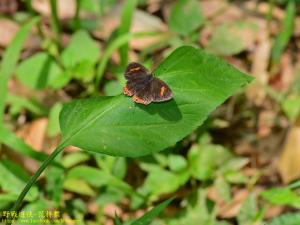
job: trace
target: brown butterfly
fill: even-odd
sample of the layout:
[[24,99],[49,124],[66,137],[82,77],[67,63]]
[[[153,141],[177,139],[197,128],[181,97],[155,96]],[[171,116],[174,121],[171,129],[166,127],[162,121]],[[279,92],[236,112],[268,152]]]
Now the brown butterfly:
[[133,102],[140,103],[146,105],[150,104],[152,102],[161,102],[170,100],[174,96],[171,90],[166,83],[158,78],[154,77],[152,73],[149,73],[145,67],[138,63],[132,62],[127,67],[124,75],[127,81],[126,85],[123,90],[123,93],[128,96],[132,96]]

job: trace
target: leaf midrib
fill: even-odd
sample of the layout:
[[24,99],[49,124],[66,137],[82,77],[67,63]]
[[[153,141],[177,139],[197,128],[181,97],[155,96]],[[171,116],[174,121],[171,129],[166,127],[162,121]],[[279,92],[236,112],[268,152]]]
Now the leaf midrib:
[[[62,144],[63,146],[67,146],[68,145],[68,141],[72,140],[71,139],[82,131],[89,127],[89,126],[99,118],[109,111],[113,108],[115,107],[115,105],[120,101],[115,101],[115,103],[112,103],[111,107],[109,107],[101,113],[95,117],[92,118],[86,123],[81,127],[80,127],[75,131],[68,136],[62,140]],[[115,98],[120,97],[118,96],[114,96],[116,97],[112,97]]]

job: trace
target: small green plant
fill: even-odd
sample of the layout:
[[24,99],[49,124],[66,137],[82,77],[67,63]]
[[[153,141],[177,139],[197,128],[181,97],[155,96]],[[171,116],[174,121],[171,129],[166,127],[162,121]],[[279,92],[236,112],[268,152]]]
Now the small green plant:
[[[67,146],[72,145],[93,152],[116,156],[136,157],[153,153],[173,145],[203,123],[211,111],[252,79],[223,61],[200,50],[186,46],[177,49],[163,62],[158,67],[153,73],[169,84],[174,94],[174,100],[166,103],[145,106],[137,105],[123,95],[112,97],[98,97],[76,100],[64,106],[60,114],[60,125],[63,137],[61,143],[45,161],[29,181],[16,202],[13,209],[18,210],[22,201],[39,176],[61,151]],[[64,65],[73,66],[72,62]],[[17,38],[22,34],[18,33]],[[164,136],[168,132],[168,137]]]

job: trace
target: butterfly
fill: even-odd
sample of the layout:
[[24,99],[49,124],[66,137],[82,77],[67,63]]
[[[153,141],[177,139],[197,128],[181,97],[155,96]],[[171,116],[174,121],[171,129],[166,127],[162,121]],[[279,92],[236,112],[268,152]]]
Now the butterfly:
[[123,90],[123,93],[128,96],[132,97],[134,102],[146,105],[150,104],[152,102],[161,102],[170,100],[173,96],[172,92],[168,85],[160,79],[155,77],[152,73],[149,73],[147,69],[142,65],[135,62],[131,62],[127,67],[124,76],[127,81],[126,85]]

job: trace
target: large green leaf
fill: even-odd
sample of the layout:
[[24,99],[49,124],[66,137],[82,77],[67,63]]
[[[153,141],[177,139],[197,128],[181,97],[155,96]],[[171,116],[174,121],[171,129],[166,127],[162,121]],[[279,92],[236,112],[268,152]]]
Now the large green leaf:
[[155,71],[155,74],[168,83],[174,94],[174,99],[168,102],[160,103],[153,103],[147,106],[134,103],[131,98],[121,95],[113,97],[100,97],[77,100],[65,105],[60,115],[60,123],[63,136],[63,145],[74,145],[86,150],[117,156],[122,156],[135,157],[152,153],[163,149],[176,143],[200,125],[215,108],[252,79],[222,60],[214,56],[206,54],[204,51],[187,46],[177,48]]

